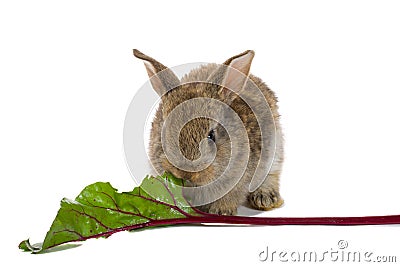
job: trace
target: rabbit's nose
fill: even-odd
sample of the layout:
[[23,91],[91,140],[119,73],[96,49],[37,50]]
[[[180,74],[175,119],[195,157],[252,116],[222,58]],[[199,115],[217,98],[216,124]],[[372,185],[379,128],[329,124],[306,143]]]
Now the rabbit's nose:
[[174,172],[172,172],[173,175],[178,178],[188,181],[190,181],[194,179],[194,177],[197,177],[197,174],[195,173],[186,172],[181,170],[174,170]]
[[178,178],[186,180],[191,177],[188,177],[187,173],[184,172],[178,169],[174,168],[171,169],[167,171],[169,171],[169,172],[177,178]]
[[182,174],[177,170],[170,170],[169,172],[171,173],[177,178],[183,179]]

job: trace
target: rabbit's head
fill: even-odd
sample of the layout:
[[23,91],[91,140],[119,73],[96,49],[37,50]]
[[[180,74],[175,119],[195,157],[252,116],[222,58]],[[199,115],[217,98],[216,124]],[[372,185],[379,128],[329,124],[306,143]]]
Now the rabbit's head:
[[[250,66],[254,55],[254,51],[247,51],[228,59],[221,65],[214,65],[206,79],[192,80],[188,82],[181,82],[172,70],[150,57],[134,49],[134,55],[143,60],[153,88],[161,98],[158,116],[153,123],[151,131],[158,131],[152,136],[156,137],[149,142],[161,142],[162,152],[159,161],[163,170],[171,173],[175,176],[189,181],[196,185],[204,185],[223,174],[230,160],[232,151],[232,136],[238,139],[238,135],[243,135],[243,117],[235,115],[248,107],[243,103],[236,101],[248,78]],[[239,146],[247,143],[243,142]]]

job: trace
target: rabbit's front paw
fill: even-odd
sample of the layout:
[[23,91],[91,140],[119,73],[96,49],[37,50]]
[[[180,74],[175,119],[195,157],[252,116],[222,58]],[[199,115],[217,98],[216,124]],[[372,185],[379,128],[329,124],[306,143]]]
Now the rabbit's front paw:
[[250,194],[248,199],[250,204],[255,208],[260,210],[264,210],[267,211],[275,208],[279,208],[284,202],[282,198],[280,196],[279,192],[271,188],[260,188]]
[[207,212],[210,213],[220,215],[236,215],[237,213],[237,207],[232,207],[225,205],[219,205],[215,203],[211,204]]

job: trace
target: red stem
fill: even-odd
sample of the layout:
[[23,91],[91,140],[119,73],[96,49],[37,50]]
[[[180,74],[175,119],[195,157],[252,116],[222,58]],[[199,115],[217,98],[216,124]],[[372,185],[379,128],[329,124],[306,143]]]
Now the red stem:
[[176,224],[199,223],[213,223],[254,225],[343,225],[373,225],[396,224],[400,224],[400,215],[375,216],[359,217],[269,217],[257,217],[235,216],[222,216],[209,214],[202,216],[191,216],[186,218],[155,221],[149,222],[147,226],[154,226],[162,224]]
[[154,220],[145,223],[134,225],[113,229],[112,230],[89,237],[90,238],[97,238],[103,236],[108,236],[114,233],[122,231],[131,230],[154,226],[168,225],[185,224],[215,223],[224,224],[249,225],[268,225],[272,226],[277,225],[335,225],[339,226],[370,225],[379,225],[400,224],[400,215],[375,216],[359,217],[274,217],[269,218],[267,217],[257,217],[235,216],[223,216],[211,214],[199,216],[189,216],[185,218]]

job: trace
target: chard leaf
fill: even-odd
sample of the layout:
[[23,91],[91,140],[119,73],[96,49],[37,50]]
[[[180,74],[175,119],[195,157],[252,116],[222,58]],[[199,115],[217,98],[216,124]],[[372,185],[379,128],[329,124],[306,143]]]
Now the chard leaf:
[[19,248],[25,251],[30,251],[34,253],[39,253],[45,250],[68,242],[83,241],[90,238],[107,237],[116,232],[127,230],[133,230],[148,226],[167,225],[172,220],[198,216],[202,216],[200,212],[191,207],[182,195],[182,180],[176,178],[168,174],[162,176],[152,177],[146,177],[140,186],[133,189],[132,191],[119,193],[110,183],[98,182],[87,186],[73,201],[66,198],[61,200],[61,206],[58,213],[45,237],[44,242],[40,245],[31,245],[28,239],[19,243]]

